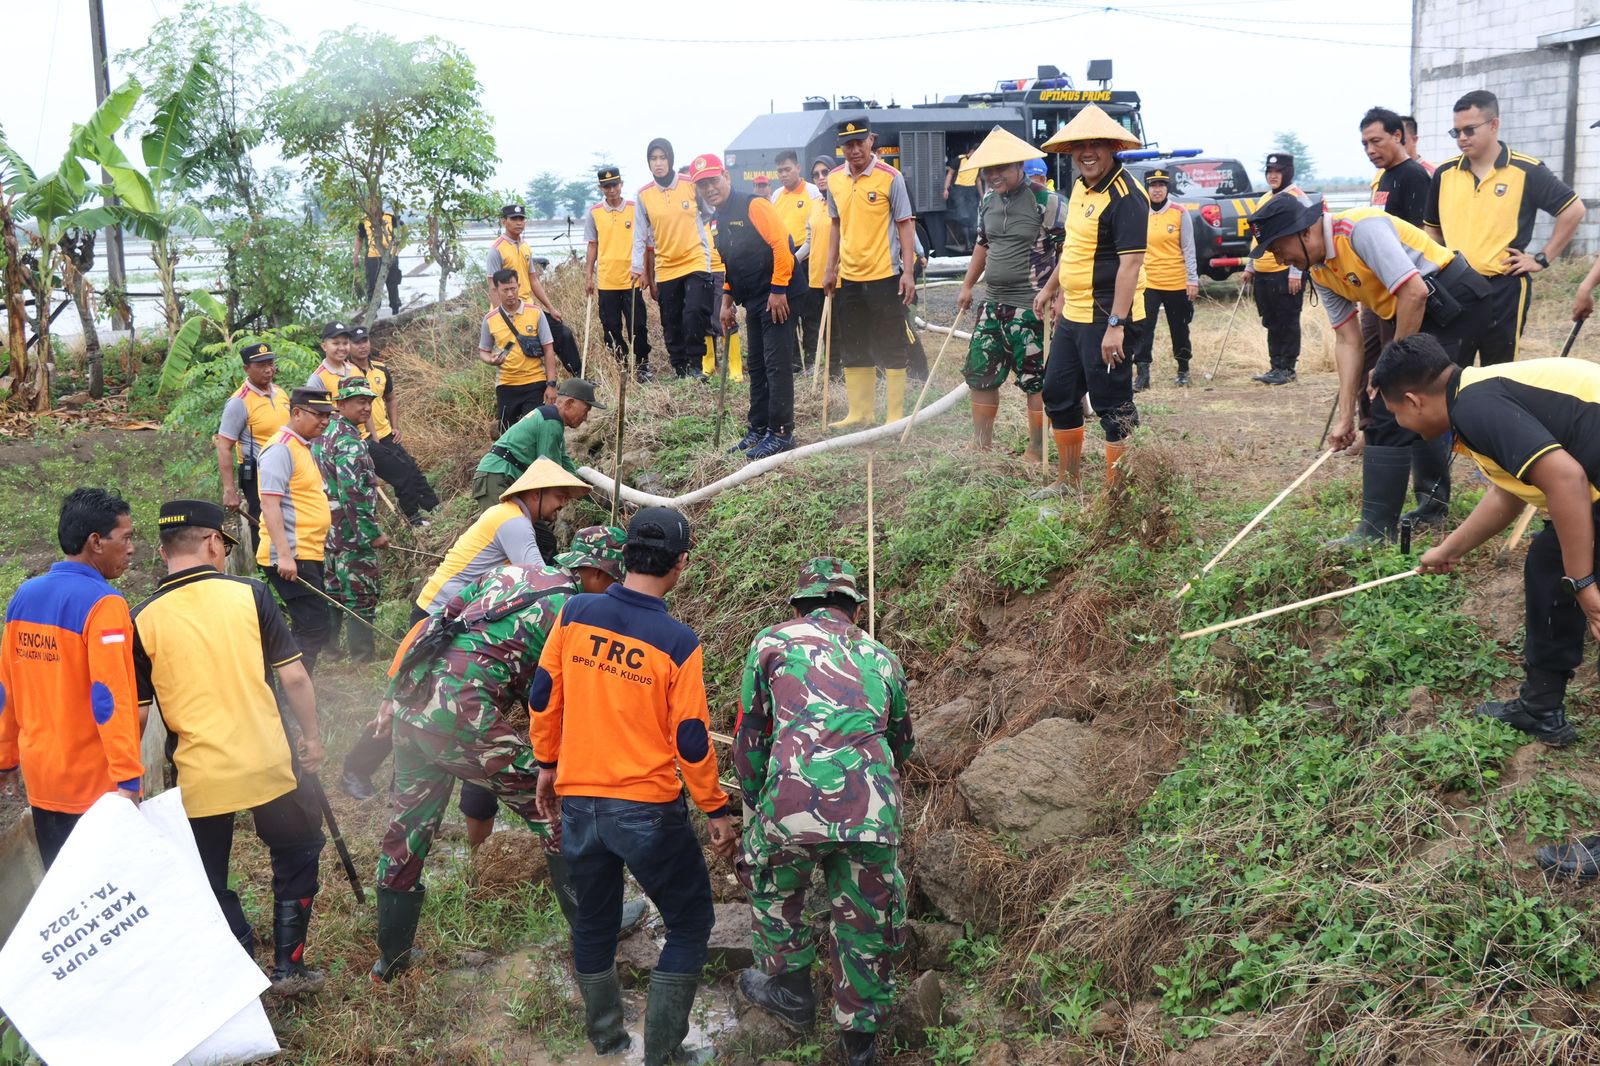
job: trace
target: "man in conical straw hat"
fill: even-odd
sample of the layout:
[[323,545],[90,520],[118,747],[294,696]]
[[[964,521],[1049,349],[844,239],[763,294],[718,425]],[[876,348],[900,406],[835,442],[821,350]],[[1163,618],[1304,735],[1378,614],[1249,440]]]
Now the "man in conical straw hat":
[[1090,104],[1043,145],[1044,150],[1069,153],[1079,176],[1071,184],[1064,243],[1058,265],[1034,301],[1035,314],[1058,314],[1043,387],[1043,400],[1059,452],[1058,479],[1040,495],[1056,494],[1080,487],[1080,463],[1084,437],[1083,396],[1089,396],[1106,436],[1107,486],[1117,483],[1117,465],[1126,450],[1126,439],[1139,422],[1132,389],[1134,356],[1144,324],[1143,271],[1149,203],[1145,190],[1123,167],[1115,153],[1140,147],[1141,141],[1100,108]]
[[1026,457],[1038,463],[1042,456],[1044,408],[1041,393],[1044,378],[1043,319],[1034,311],[1034,299],[1054,268],[1061,246],[1065,220],[1063,200],[1054,191],[1032,189],[1022,169],[1025,161],[1043,158],[1044,153],[997,125],[967,160],[967,166],[980,176],[987,193],[980,205],[978,237],[957,302],[963,312],[972,305],[974,284],[982,277],[985,288],[962,374],[972,392],[972,413],[976,447],[983,451],[992,447],[993,429],[999,407],[999,388],[1012,373],[1027,402],[1029,435]]

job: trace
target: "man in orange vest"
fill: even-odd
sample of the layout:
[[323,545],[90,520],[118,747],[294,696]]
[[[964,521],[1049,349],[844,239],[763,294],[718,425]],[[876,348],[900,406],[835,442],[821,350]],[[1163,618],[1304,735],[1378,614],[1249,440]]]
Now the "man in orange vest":
[[1145,325],[1135,358],[1136,374],[1133,388],[1137,392],[1151,387],[1149,374],[1153,355],[1155,321],[1159,313],[1165,310],[1178,370],[1174,384],[1182,387],[1190,384],[1188,369],[1192,353],[1189,329],[1193,314],[1193,302],[1198,292],[1198,279],[1192,223],[1185,208],[1169,199],[1170,173],[1157,168],[1145,178],[1151,208],[1149,217],[1145,263],[1147,284],[1144,295]]

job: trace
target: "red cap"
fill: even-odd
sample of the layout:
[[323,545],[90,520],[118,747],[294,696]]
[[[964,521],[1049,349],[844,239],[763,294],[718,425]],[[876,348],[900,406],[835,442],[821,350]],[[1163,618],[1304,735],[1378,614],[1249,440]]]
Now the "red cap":
[[719,177],[725,175],[726,171],[720,158],[713,154],[702,154],[693,159],[689,168],[689,177],[692,182],[707,178]]

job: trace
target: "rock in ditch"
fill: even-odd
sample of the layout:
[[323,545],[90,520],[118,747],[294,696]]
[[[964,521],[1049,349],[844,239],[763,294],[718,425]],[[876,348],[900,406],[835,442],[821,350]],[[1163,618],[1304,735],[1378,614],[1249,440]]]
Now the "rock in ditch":
[[912,968],[918,970],[950,970],[950,948],[964,933],[963,927],[955,923],[912,919],[907,926],[908,940],[906,951]]
[[985,932],[995,928],[1001,914],[993,887],[974,866],[958,833],[946,829],[929,833],[919,841],[911,867],[918,889],[934,909],[956,923],[969,922]]
[[709,961],[722,963],[729,970],[743,969],[753,965],[753,956],[750,908],[748,903],[723,903],[715,905],[715,922],[708,945]]
[[491,834],[478,850],[473,860],[476,883],[480,889],[492,892],[503,892],[524,885],[541,883],[548,877],[546,861],[541,841],[530,833],[508,830]]
[[981,710],[973,700],[963,696],[919,716],[913,722],[915,745],[913,752],[913,760],[935,770],[957,771],[966,764],[967,756],[981,740],[974,729]]
[[897,997],[893,1013],[892,1030],[896,1044],[909,1048],[920,1048],[926,1043],[926,1029],[942,1027],[944,1020],[944,994],[940,973],[929,970],[914,980],[903,996]]
[[1062,838],[1083,836],[1093,829],[1103,797],[1097,775],[1102,768],[1095,754],[1099,739],[1092,727],[1067,719],[1045,719],[1020,734],[997,741],[981,752],[958,778],[958,788],[975,821],[996,832],[1014,836],[1030,849]]

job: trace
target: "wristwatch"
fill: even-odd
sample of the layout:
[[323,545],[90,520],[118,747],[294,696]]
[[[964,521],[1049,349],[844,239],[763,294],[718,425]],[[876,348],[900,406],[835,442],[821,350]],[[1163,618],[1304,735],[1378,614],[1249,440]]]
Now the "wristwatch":
[[1106,322],[1108,328],[1119,328],[1124,326],[1124,319],[1118,315],[1113,313],[1108,315]]
[[1549,265],[1549,260],[1544,252],[1542,251],[1533,254],[1532,258],[1537,262],[1542,269],[1548,269]]
[[1569,594],[1575,597],[1583,590],[1596,584],[1596,574],[1592,573],[1577,580],[1564,575],[1561,580],[1562,584]]

